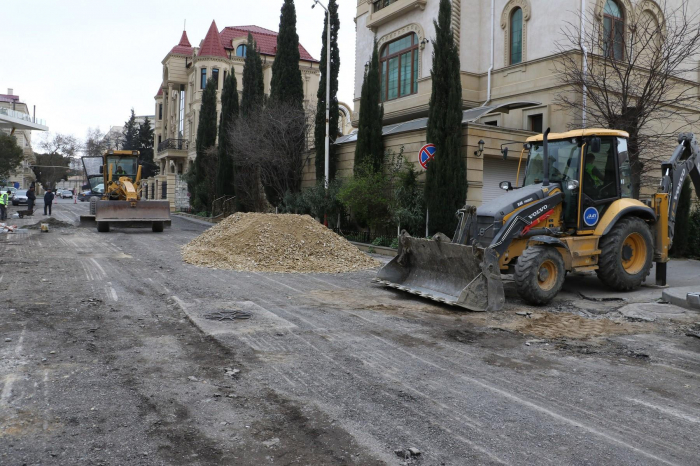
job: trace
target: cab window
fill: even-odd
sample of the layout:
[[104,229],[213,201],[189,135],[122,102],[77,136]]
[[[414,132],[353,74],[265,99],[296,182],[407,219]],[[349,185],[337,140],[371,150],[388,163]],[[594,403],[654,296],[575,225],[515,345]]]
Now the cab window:
[[[575,140],[560,140],[548,142],[549,156],[549,178],[551,182],[560,182],[572,179],[578,179],[578,172],[580,149]],[[526,175],[524,183],[525,186],[535,184],[542,183],[544,176],[543,153],[543,146],[542,142],[536,142],[532,144],[528,160]]]
[[621,198],[632,198],[632,189],[631,170],[627,146],[627,139],[623,138],[617,138],[617,147],[619,164],[620,182]]
[[137,159],[133,157],[124,158],[123,157],[107,157],[108,169],[108,174],[111,170],[113,177],[121,177],[125,176],[135,180],[137,169]]
[[602,200],[617,197],[617,177],[615,163],[615,146],[617,143],[617,138],[602,138],[599,152],[592,152],[590,143],[586,145],[586,153],[582,178],[583,182],[583,193],[594,200]]

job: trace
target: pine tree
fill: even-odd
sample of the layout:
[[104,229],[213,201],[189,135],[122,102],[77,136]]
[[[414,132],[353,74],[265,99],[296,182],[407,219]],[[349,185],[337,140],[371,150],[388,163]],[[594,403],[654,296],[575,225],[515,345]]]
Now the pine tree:
[[213,78],[209,78],[202,96],[202,100],[197,131],[196,148],[196,156],[194,170],[194,207],[199,210],[210,210],[212,200],[211,177],[216,171],[216,159],[211,154],[211,149],[216,145],[217,129],[217,118],[216,83]]
[[138,150],[139,146],[139,126],[136,120],[134,110],[132,107],[130,117],[125,123],[122,132],[123,137],[121,150]]
[[281,12],[275,59],[272,66],[271,93],[269,98],[278,102],[290,104],[301,109],[303,105],[304,98],[302,77],[299,67],[300,57],[298,36],[296,30],[296,16],[294,0],[284,0]]
[[[339,113],[338,100],[337,96],[340,61],[339,51],[337,42],[340,25],[338,14],[338,8],[336,0],[329,0],[328,8],[330,13],[331,25],[331,37],[330,41],[331,53],[330,92],[330,105],[329,132],[330,139],[329,162],[329,180],[335,179],[336,166],[337,162],[336,148],[333,144],[337,136]],[[327,47],[328,15],[324,15],[323,45],[321,53],[321,60],[319,66],[321,73],[317,98],[317,109],[315,123],[315,139],[316,158],[315,162],[317,180],[323,180],[325,173],[325,123],[327,68]]]
[[365,74],[361,92],[360,113],[354,162],[355,174],[367,163],[376,171],[381,170],[384,157],[384,149],[382,135],[383,107],[381,103],[381,86],[378,50],[377,44],[375,39],[370,65]]
[[220,118],[219,131],[218,162],[216,191],[217,197],[226,196],[233,196],[235,191],[234,186],[234,166],[232,150],[228,135],[230,129],[237,119],[239,114],[239,106],[237,84],[235,75],[232,71],[227,77],[224,83],[222,91],[222,110]]
[[264,104],[264,84],[263,77],[262,62],[257,45],[249,32],[247,44],[243,75],[243,86],[240,107],[240,113],[241,117],[245,117]]
[[437,150],[434,158],[427,167],[425,193],[431,232],[440,232],[451,235],[456,227],[455,212],[465,204],[467,187],[466,176],[466,164],[461,152],[462,120],[462,92],[460,78],[460,63],[458,51],[451,28],[451,4],[449,0],[440,0],[438,20],[434,22],[436,33],[433,45],[432,86],[432,93],[430,101],[427,134],[427,142],[435,144]]
[[154,131],[148,117],[146,117],[143,123],[139,127],[138,136],[139,144],[138,149],[140,153],[139,158],[139,163],[142,167],[142,178],[146,178],[157,175],[159,170],[157,165],[154,161]]

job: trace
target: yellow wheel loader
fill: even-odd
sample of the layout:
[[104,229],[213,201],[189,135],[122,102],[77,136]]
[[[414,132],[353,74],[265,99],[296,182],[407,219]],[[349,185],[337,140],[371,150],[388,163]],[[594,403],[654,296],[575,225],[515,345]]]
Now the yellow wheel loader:
[[90,156],[82,158],[85,173],[91,188],[90,209],[90,216],[81,216],[81,224],[96,222],[97,232],[109,232],[111,224],[123,227],[151,227],[153,232],[162,232],[165,226],[170,226],[170,206],[168,201],[151,201],[141,200],[140,191],[142,167],[138,163],[139,151],[119,150],[109,150],[101,157]]
[[550,302],[562,288],[566,273],[595,271],[602,282],[613,290],[626,291],[640,287],[655,260],[657,285],[665,285],[669,249],[673,241],[676,213],[681,187],[687,176],[691,177],[696,190],[700,194],[700,149],[693,133],[681,133],[671,159],[662,164],[662,180],[658,192],[647,203],[632,198],[630,162],[628,156],[626,132],[606,129],[587,129],[555,134],[548,130],[543,134],[528,138],[521,153],[518,174],[526,151],[523,186],[514,186],[508,181],[500,183],[503,195],[477,208],[468,205],[457,212],[458,225],[452,239],[438,233],[431,239],[413,238],[404,231],[400,236],[397,256],[379,271],[374,281],[437,301],[479,311],[500,310],[505,302],[501,274],[512,274],[518,294],[527,303],[538,305]]

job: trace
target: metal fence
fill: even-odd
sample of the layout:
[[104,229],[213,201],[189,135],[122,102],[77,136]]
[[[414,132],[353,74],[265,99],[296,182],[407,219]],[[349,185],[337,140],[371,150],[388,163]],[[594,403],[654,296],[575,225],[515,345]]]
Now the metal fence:
[[371,234],[365,231],[351,231],[335,228],[332,230],[349,241],[371,244],[376,246],[395,247],[394,243],[398,241],[396,235],[387,235]]

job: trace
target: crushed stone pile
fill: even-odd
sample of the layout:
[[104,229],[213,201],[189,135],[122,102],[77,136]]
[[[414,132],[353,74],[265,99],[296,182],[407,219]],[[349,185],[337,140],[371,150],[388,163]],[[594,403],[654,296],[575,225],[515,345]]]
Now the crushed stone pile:
[[241,271],[298,273],[336,273],[349,272],[373,268],[379,266],[379,262],[366,255],[346,240],[307,215],[246,213],[237,213],[228,217],[181,248],[184,261],[193,265]]

